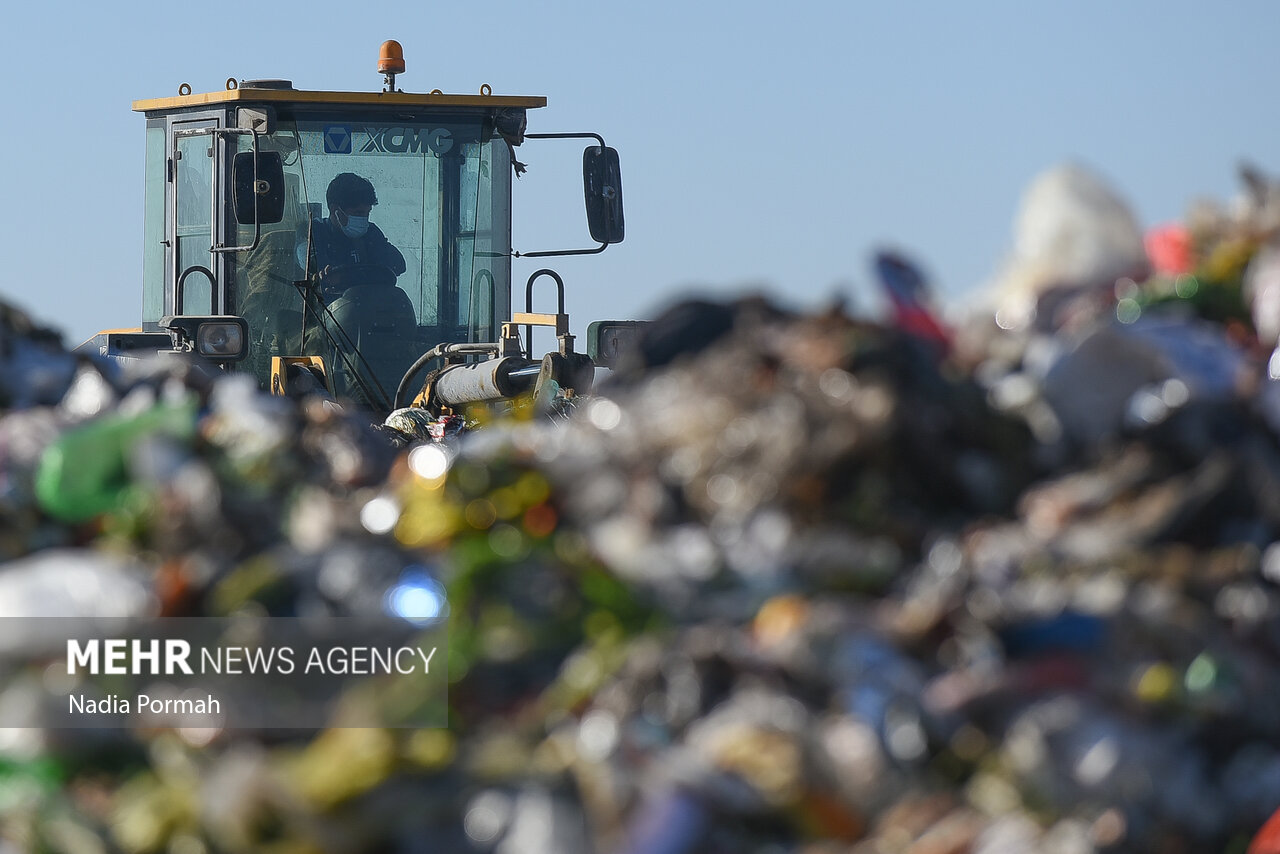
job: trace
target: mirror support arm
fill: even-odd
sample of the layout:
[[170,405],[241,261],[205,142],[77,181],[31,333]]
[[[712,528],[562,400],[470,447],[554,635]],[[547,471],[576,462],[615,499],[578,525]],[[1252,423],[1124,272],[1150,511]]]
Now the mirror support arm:
[[[256,191],[253,196],[254,206],[254,236],[251,244],[226,246],[222,243],[212,248],[211,252],[222,253],[245,251],[252,251],[258,247],[261,237],[261,219],[258,208],[259,199]],[[238,128],[221,128],[215,129],[215,133],[230,135],[250,134],[252,138],[253,172],[253,185],[256,189],[258,182],[258,161],[259,151],[258,140],[259,134],[257,130]]]
[[518,251],[513,251],[512,256],[518,258],[524,257],[526,258],[560,256],[597,254],[604,251],[610,245],[602,242],[598,247],[590,249],[558,250],[528,252],[522,253]]
[[[609,243],[600,243],[597,247],[588,249],[554,250],[527,252],[512,251],[512,257],[519,258],[523,257],[528,258],[597,254],[602,252],[608,247]],[[525,134],[524,139],[594,139],[602,149],[606,145],[601,134],[589,133],[557,133]]]
[[524,135],[524,139],[595,139],[598,143],[600,147],[605,147],[605,143],[602,137],[597,133],[552,133],[536,134],[528,133]]
[[[205,135],[212,136],[223,136],[248,135],[252,136],[252,149],[254,161],[254,181],[256,186],[257,179],[258,141],[259,133],[254,129],[209,127],[183,131],[175,131],[174,138]],[[261,223],[258,214],[258,200],[255,194],[254,200],[255,214],[255,231],[253,243],[241,246],[220,244],[209,247],[212,253],[224,253],[240,251],[250,251],[257,248],[261,235]],[[212,180],[213,184],[211,204],[211,230],[216,228],[218,217],[217,203],[218,195],[218,178],[217,161],[215,161]]]

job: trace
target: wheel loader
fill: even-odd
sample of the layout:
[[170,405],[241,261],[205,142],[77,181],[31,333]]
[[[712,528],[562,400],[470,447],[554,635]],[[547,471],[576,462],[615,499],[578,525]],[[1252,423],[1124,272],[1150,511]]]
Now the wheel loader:
[[[548,386],[570,396],[589,387],[597,362],[604,364],[631,324],[596,322],[589,327],[587,353],[576,352],[564,307],[564,284],[554,270],[540,269],[526,282],[523,311],[513,311],[511,258],[597,253],[624,239],[619,155],[597,133],[526,133],[528,112],[546,106],[546,97],[494,95],[486,84],[477,95],[405,92],[396,85],[406,66],[399,42],[388,41],[380,51],[381,92],[303,91],[286,80],[227,80],[225,90],[199,94],[183,83],[175,96],[134,102],[133,109],[146,117],[143,293],[141,327],[98,333],[79,349],[121,361],[154,354],[187,355],[254,376],[262,387],[280,395],[317,390],[384,416],[411,403],[439,417],[476,402],[499,401]],[[585,139],[583,185],[591,248],[516,253],[512,250],[511,203],[514,180],[524,169],[516,150],[530,141]],[[539,359],[528,345],[533,325],[553,327],[559,346]],[[532,289],[546,281],[557,286],[557,312],[532,312]],[[362,206],[335,202],[333,187],[355,183],[365,189]]]

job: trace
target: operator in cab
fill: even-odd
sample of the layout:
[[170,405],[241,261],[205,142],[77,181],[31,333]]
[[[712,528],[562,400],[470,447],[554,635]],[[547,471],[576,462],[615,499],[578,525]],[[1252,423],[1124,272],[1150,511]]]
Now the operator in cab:
[[330,182],[326,194],[329,217],[313,221],[311,233],[314,262],[311,269],[316,271],[316,279],[327,301],[336,297],[348,287],[380,279],[390,284],[406,270],[406,262],[402,254],[369,219],[372,207],[378,204],[376,192],[370,180],[347,171],[338,175]]

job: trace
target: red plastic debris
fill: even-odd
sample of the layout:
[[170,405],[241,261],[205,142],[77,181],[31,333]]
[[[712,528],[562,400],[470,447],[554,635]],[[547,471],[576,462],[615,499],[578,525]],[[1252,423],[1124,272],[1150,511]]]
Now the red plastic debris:
[[1254,837],[1247,850],[1247,854],[1280,854],[1280,808],[1267,821]]
[[1144,245],[1150,261],[1156,272],[1168,275],[1178,275],[1191,273],[1195,266],[1190,231],[1182,224],[1168,224],[1151,228],[1144,237]]

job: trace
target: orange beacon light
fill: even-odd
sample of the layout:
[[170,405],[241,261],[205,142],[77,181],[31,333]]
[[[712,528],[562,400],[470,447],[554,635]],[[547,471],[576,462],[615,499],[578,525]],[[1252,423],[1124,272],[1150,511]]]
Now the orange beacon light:
[[405,72],[405,62],[402,47],[398,41],[388,40],[381,45],[378,63],[378,72],[385,74],[399,74]]

